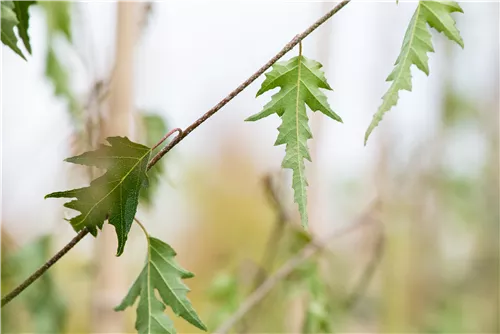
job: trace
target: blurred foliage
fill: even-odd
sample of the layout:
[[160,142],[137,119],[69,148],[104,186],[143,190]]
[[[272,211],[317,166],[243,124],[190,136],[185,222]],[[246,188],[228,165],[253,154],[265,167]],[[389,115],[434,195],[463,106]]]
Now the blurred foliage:
[[214,278],[208,290],[208,296],[214,309],[208,321],[208,328],[215,329],[236,311],[243,299],[243,295],[241,290],[242,284],[238,279],[236,275],[221,271]]
[[466,122],[469,124],[478,120],[479,111],[475,103],[468,98],[452,89],[451,87],[446,87],[444,96],[443,107],[443,122],[448,126],[454,126],[464,122]]
[[[29,332],[36,333],[62,333],[65,327],[67,311],[65,302],[61,296],[59,290],[50,271],[42,276],[9,305],[2,309],[2,333],[11,333]],[[42,265],[53,254],[50,246],[51,236],[43,236],[17,251],[2,248],[2,291],[8,291],[24,280]],[[23,312],[27,321],[21,321]]]
[[309,295],[306,300],[305,317],[302,329],[302,333],[333,333],[333,325],[332,323],[334,319],[332,309],[332,305],[329,291],[325,282],[325,278],[320,275],[318,264],[313,261],[309,261],[305,271],[307,275],[304,279],[304,289]]
[[44,1],[39,4],[45,9],[47,23],[48,33],[50,38],[54,38],[54,35],[61,34],[65,37],[67,41],[71,42],[72,38],[71,29],[71,3],[66,1]]
[[[142,122],[142,143],[149,147],[153,147],[167,132],[167,124],[162,117],[156,114],[141,112],[140,114],[140,122]],[[164,174],[165,164],[167,157],[165,156],[150,170],[148,172],[148,185],[141,190],[140,197],[141,202],[147,206],[151,205],[153,201],[155,192],[157,190],[162,174]],[[164,143],[151,152],[151,157],[155,156],[165,145]],[[171,140],[177,134],[173,134],[168,140]]]
[[71,25],[71,3],[64,1],[43,1],[39,3],[46,13],[47,33],[47,48],[45,74],[47,78],[54,84],[55,95],[67,101],[69,111],[74,120],[78,119],[80,111],[80,106],[71,87],[68,69],[64,64],[57,51],[56,44],[56,40],[64,41],[70,46],[72,42]]

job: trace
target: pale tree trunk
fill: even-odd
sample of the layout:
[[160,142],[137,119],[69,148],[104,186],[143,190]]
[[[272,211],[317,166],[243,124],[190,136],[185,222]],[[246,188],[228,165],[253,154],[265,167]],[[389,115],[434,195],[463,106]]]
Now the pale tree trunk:
[[[103,121],[100,133],[100,142],[104,142],[106,137],[118,135],[130,137],[132,132],[133,94],[133,70],[134,48],[139,32],[139,22],[141,18],[141,4],[132,2],[118,2],[117,7],[117,20],[115,65],[109,100],[109,109],[107,114],[103,116]],[[92,309],[92,332],[97,333],[120,333],[124,331],[124,315],[120,312],[116,312],[112,309],[119,303],[125,294],[129,283],[124,280],[126,276],[123,261],[115,256],[117,247],[116,235],[113,226],[105,224],[103,230],[96,240],[95,257],[96,272],[93,284]]]

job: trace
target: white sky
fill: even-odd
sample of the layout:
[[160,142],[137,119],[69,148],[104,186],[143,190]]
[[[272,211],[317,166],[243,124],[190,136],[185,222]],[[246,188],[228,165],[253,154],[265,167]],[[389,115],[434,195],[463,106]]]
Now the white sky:
[[[402,92],[398,107],[392,110],[373,134],[367,147],[363,146],[364,133],[388,86],[384,81],[391,70],[398,53],[406,27],[416,3],[354,3],[350,4],[304,41],[304,55],[324,63],[327,78],[334,91],[326,93],[333,108],[345,121],[342,125],[322,117],[315,118],[319,133],[313,133],[318,146],[318,155],[312,168],[324,177],[326,185],[345,179],[369,179],[376,159],[378,135],[385,131],[394,139],[394,151],[397,160],[407,161],[409,154],[436,127],[436,113],[442,90],[442,65],[450,60],[456,67],[456,89],[484,104],[499,92],[494,80],[498,75],[498,3],[462,3],[466,15],[454,14],[466,45],[464,50],[453,44],[456,59],[445,59],[445,44],[450,42],[433,30],[433,41],[437,53],[430,55],[430,77],[414,69],[413,93]],[[142,109],[153,110],[166,116],[173,126],[184,128],[214,105],[268,60],[286,43],[335,4],[296,2],[173,1],[155,4],[153,15],[137,49],[136,60],[136,106]],[[40,8],[33,8],[30,33],[34,55],[26,62],[6,48],[2,46],[2,156],[2,221],[14,234],[21,233],[30,237],[49,231],[61,224],[60,202],[44,201],[43,196],[52,191],[65,188],[67,183],[60,175],[68,170],[62,160],[68,156],[68,140],[71,130],[65,104],[53,96],[53,89],[44,76],[45,35],[43,14]],[[257,123],[244,123],[243,119],[258,111],[268,101],[270,94],[254,98],[263,77],[259,79],[180,144],[177,150],[184,159],[217,159],[220,146],[206,144],[211,140],[220,140],[233,132],[249,143],[250,153],[262,171],[279,168],[284,152],[284,147],[273,147],[280,119],[272,116]],[[106,77],[113,58],[115,19],[115,3],[75,3],[75,44],[87,65],[83,63],[72,50],[66,50],[66,62],[72,66],[73,83],[77,91],[83,94],[93,79]],[[461,141],[449,158],[465,172],[470,172],[480,162],[483,145],[472,136]],[[295,55],[297,51],[293,49],[284,59]]]

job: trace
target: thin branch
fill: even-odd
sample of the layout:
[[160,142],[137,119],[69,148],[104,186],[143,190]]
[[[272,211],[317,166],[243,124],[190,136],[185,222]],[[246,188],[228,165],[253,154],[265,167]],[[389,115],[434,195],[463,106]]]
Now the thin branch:
[[1,299],[1,308],[7,304],[18,295],[34,282],[41,276],[53,265],[60,259],[72,248],[82,239],[89,233],[89,230],[85,227],[65,246],[49,260],[36,271],[28,278],[16,288]]
[[330,235],[322,242],[311,242],[307,245],[296,255],[290,259],[256,289],[240,306],[238,310],[217,329],[213,333],[225,334],[249,312],[264,299],[275,286],[281,281],[285,279],[307,260],[314,255],[325,248],[328,242],[353,232],[372,221],[369,216],[376,206],[378,202],[374,202],[370,207],[365,214],[363,214],[357,222],[345,228],[339,230]]
[[350,0],[346,0],[341,2],[330,11],[320,18],[302,33],[297,35],[288,43],[272,58],[264,65],[233,91],[217,104],[194,122],[183,131],[183,133],[174,138],[170,143],[151,160],[150,164],[153,165],[162,157],[199,126],[211,117],[217,112],[252,83],[268,69],[281,58],[321,25],[334,15],[350,2]]
[[182,130],[179,128],[174,128],[165,135],[164,136],[159,142],[154,145],[151,149],[154,150],[160,145],[169,137],[175,132],[178,132],[178,135],[182,134]]
[[[152,168],[170,149],[168,149],[169,145],[168,145],[163,148],[148,162],[147,169],[148,170]],[[158,143],[153,146],[152,150],[153,150],[163,143],[167,138],[171,136],[174,132],[178,132],[177,136],[174,138],[172,142],[182,135],[183,133],[182,129],[178,128],[174,128],[174,129],[168,132]]]
[[[153,166],[168,152],[195,129],[212,116],[246,88],[261,75],[282,57],[311,33],[345,6],[351,0],[346,0],[341,2],[330,11],[319,19],[302,33],[296,36],[288,43],[270,60],[256,72],[227,96],[184,130],[179,133],[172,141],[152,158],[148,164],[148,170]],[[33,274],[24,282],[10,293],[1,299],[1,308],[35,281],[88,233],[88,229],[84,227],[77,235],[77,236],[52,258]],[[158,145],[167,138],[163,137]]]

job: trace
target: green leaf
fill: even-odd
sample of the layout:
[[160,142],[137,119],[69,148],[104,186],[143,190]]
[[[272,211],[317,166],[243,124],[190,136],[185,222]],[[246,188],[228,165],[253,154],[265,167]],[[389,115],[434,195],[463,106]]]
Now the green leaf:
[[321,69],[322,65],[318,62],[306,58],[302,56],[298,56],[287,61],[274,64],[272,70],[266,74],[266,78],[256,96],[280,86],[280,91],[272,96],[271,101],[264,106],[264,110],[248,118],[247,121],[255,121],[275,113],[282,117],[282,125],[278,128],[279,134],[275,145],[286,144],[286,154],[281,167],[292,169],[293,173],[292,185],[295,194],[294,198],[298,206],[304,228],[308,226],[306,187],[307,187],[304,159],[311,161],[306,141],[312,137],[308,122],[308,117],[306,111],[306,104],[313,111],[320,111],[329,117],[337,121],[342,122],[341,118],[333,112],[320,88],[331,90]]
[[68,70],[58,55],[57,51],[54,47],[54,41],[58,36],[62,36],[71,44],[71,3],[63,1],[43,1],[39,3],[46,13],[46,20],[48,37],[48,46],[46,58],[45,76],[53,83],[55,91],[55,95],[67,100],[70,113],[74,119],[79,116],[80,107],[71,88]]
[[46,13],[46,17],[48,29],[49,37],[52,38],[52,35],[58,34],[62,34],[69,41],[71,41],[71,3],[67,1],[44,1],[40,2]]
[[112,146],[101,145],[99,149],[66,159],[66,161],[77,164],[102,168],[107,170],[105,174],[91,182],[89,187],[82,188],[48,194],[44,198],[77,198],[75,200],[65,203],[64,206],[81,212],[81,214],[69,220],[76,232],[87,226],[93,235],[97,234],[97,227],[101,228],[105,220],[109,218],[109,223],[115,227],[118,240],[117,257],[123,253],[126,240],[137,209],[140,188],[147,178],[146,171],[151,149],[145,146],[132,142],[127,137],[110,137],[106,139]]
[[397,104],[399,97],[399,91],[404,90],[411,91],[412,87],[410,65],[414,65],[429,76],[428,57],[427,52],[434,52],[430,32],[427,25],[443,33],[451,40],[464,47],[463,41],[452,17],[450,13],[457,12],[464,12],[455,1],[420,1],[406,31],[400,53],[395,63],[395,67],[386,80],[393,82],[383,97],[383,101],[374,116],[365,134],[365,145],[371,133],[383,118],[384,114]]
[[29,18],[29,7],[37,2],[35,1],[13,1],[14,5],[14,9],[16,14],[16,16],[19,22],[17,26],[18,28],[19,34],[26,48],[31,55],[32,52],[28,33],[29,23],[30,16]]
[[237,275],[226,272],[219,272],[214,278],[208,290],[208,294],[210,298],[210,302],[214,310],[210,316],[209,321],[209,327],[217,327],[237,311],[238,308],[241,304],[244,296],[242,287],[243,283],[238,280]]
[[302,333],[334,333],[333,322],[333,314],[331,306],[331,302],[328,289],[324,279],[321,275],[317,261],[313,263],[310,262],[308,268],[308,276],[305,277],[304,287],[309,295],[306,306],[304,323],[303,324]]
[[26,59],[22,52],[17,45],[17,37],[14,32],[14,27],[18,25],[19,22],[14,11],[14,5],[12,1],[0,1],[1,17],[1,39],[2,43],[6,45],[25,60]]
[[[187,271],[179,266],[174,258],[176,255],[175,251],[167,244],[158,239],[148,236],[148,255],[146,261],[145,266],[125,297],[119,306],[114,309],[117,311],[121,311],[134,304],[136,299],[140,298],[137,308],[136,328],[140,334],[145,333],[177,333],[170,318],[164,313],[165,305],[170,306],[175,313],[196,327],[206,331],[207,329],[200,319],[186,295],[189,289],[181,280],[190,278],[194,276],[191,272]],[[158,299],[155,294],[156,289],[160,298]]]
[[[141,113],[142,120],[144,124],[145,132],[144,144],[151,147],[157,144],[158,138],[162,138],[167,131],[167,127],[165,122],[161,116],[153,114]],[[161,175],[164,173],[164,158],[155,165],[155,168],[148,173],[148,185],[140,193],[140,200],[147,205],[151,204],[153,199],[153,195],[159,184]],[[157,147],[152,153],[152,157],[159,151],[161,150],[161,147]]]
[[47,53],[46,60],[46,64],[45,73],[46,77],[50,79],[54,86],[55,95],[63,98],[67,100],[69,105],[69,109],[72,115],[76,116],[78,109],[78,104],[76,100],[70,87],[68,73],[66,68],[62,65],[53,48],[54,47],[49,46]]

